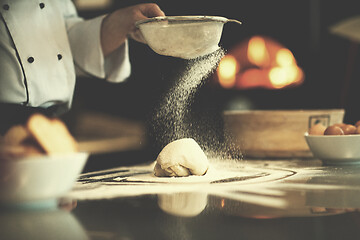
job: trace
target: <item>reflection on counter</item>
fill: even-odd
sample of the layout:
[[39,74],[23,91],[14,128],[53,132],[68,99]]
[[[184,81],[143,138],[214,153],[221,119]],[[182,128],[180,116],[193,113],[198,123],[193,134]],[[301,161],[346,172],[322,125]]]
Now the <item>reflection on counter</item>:
[[[221,211],[221,212],[231,216],[237,216],[245,218],[260,219],[290,218],[303,217],[312,217],[327,216],[344,213],[352,212],[356,212],[359,210],[355,208],[344,208],[326,207],[319,203],[315,204],[307,201],[311,198],[307,193],[293,191],[295,192],[288,192],[286,197],[285,197],[290,204],[287,208],[275,208],[267,206],[259,206],[259,205],[250,203],[216,197],[211,197],[209,200],[209,205]],[[321,202],[319,199],[316,201]],[[323,200],[323,198],[319,198]]]
[[85,240],[89,239],[85,231],[77,219],[70,213],[64,210],[36,211],[37,210],[31,211],[32,210],[25,211],[11,210],[5,211],[3,208],[0,214],[0,239],[30,240],[35,239],[39,240],[43,239],[50,240],[48,239],[58,240],[68,239]]
[[206,208],[207,204],[207,199],[208,197],[206,193],[193,192],[187,193],[189,192],[181,192],[183,193],[161,194],[158,195],[158,204],[161,209],[165,212],[175,216],[186,217],[192,217],[196,216],[202,212]]
[[[349,212],[342,214],[330,213],[308,213],[306,217],[301,211],[292,215],[286,215],[286,210],[273,209],[269,207],[264,207],[239,201],[230,202],[219,197],[210,197],[206,208],[200,213],[191,217],[177,215],[160,210],[157,197],[152,195],[145,195],[137,197],[116,198],[111,200],[81,201],[73,213],[83,225],[92,239],[147,239],[151,236],[156,236],[156,239],[240,239],[266,239],[270,240],[307,239],[358,239],[360,232],[358,228],[360,217],[359,212]],[[270,216],[278,216],[273,218]]]

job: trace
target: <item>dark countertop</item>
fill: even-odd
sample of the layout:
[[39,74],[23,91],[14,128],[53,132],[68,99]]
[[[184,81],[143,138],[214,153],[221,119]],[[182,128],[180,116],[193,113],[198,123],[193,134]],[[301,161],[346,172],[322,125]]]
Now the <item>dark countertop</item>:
[[176,179],[168,180],[151,176],[152,167],[147,163],[134,166],[124,166],[92,172],[87,172],[81,175],[73,190],[63,201],[62,209],[28,211],[2,211],[0,215],[0,239],[214,239],[360,239],[360,233],[360,165],[344,166],[323,166],[321,161],[310,159],[305,160],[295,159],[287,160],[274,160],[212,161],[212,167],[217,173],[207,178],[197,177],[190,180]]

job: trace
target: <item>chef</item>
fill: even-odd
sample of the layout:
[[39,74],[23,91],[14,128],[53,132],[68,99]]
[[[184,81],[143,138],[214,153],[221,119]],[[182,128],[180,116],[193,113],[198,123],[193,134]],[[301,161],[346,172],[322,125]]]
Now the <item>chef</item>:
[[71,0],[0,0],[0,135],[12,125],[20,123],[33,113],[38,111],[51,116],[58,116],[70,109],[74,91],[76,73],[83,73],[113,82],[122,82],[130,75],[131,69],[128,53],[128,36],[143,43],[142,35],[136,30],[135,22],[150,17],[165,15],[157,4],[141,4],[119,9],[107,15],[88,20],[80,18]]

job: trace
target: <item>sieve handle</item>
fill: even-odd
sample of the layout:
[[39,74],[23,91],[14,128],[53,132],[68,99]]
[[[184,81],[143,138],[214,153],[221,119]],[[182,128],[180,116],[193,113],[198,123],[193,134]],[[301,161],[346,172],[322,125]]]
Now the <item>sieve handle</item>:
[[242,22],[234,19],[227,19],[227,22],[232,22],[240,24],[242,24]]

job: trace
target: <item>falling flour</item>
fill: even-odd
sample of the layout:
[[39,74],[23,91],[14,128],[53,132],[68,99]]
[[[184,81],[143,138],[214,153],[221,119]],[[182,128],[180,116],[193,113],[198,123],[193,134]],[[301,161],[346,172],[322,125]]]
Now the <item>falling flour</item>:
[[225,52],[221,47],[218,50],[208,55],[194,59],[188,61],[184,71],[182,73],[174,82],[168,91],[164,96],[155,112],[152,125],[155,136],[155,140],[162,148],[169,143],[178,139],[189,138],[193,138],[207,153],[214,152],[219,152],[220,143],[214,143],[213,126],[206,126],[208,122],[203,122],[195,124],[194,118],[191,111],[191,106],[194,100],[195,95],[198,90],[206,81],[210,74],[212,74],[225,54]]

